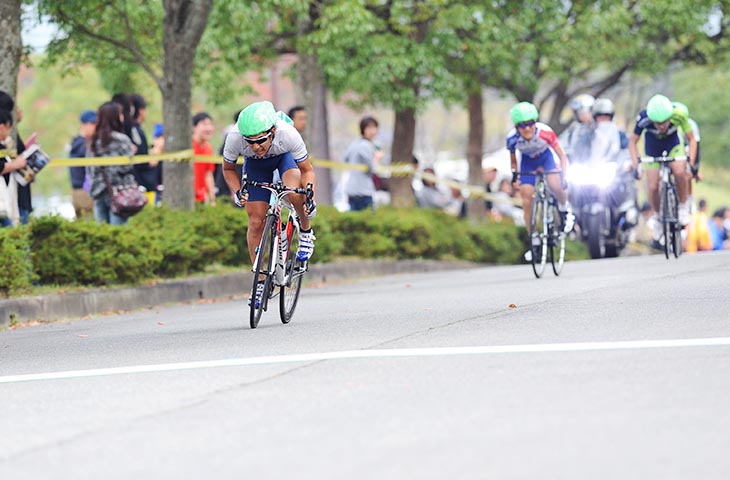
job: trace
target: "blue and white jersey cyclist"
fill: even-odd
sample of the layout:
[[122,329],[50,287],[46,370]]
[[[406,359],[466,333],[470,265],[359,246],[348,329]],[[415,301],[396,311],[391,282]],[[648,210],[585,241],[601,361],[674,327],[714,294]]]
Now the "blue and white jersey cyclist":
[[[310,183],[316,188],[315,174],[304,141],[297,130],[278,115],[272,103],[268,101],[254,102],[240,112],[237,122],[238,131],[232,131],[226,137],[223,150],[223,174],[231,192],[238,192],[241,188],[241,181],[235,169],[239,155],[244,157],[244,172],[250,180],[261,182],[273,182],[274,172],[278,171],[284,185],[294,188],[303,188]],[[249,219],[247,242],[252,264],[255,258],[255,251],[262,237],[271,193],[263,188],[249,186],[247,195],[239,201],[237,194],[232,194],[234,202],[239,206],[245,206]],[[299,217],[301,226],[297,259],[303,261],[309,260],[313,254],[315,237],[311,227],[310,218],[316,214],[316,204],[312,205],[311,212],[306,209],[304,195],[290,195],[289,198]]]
[[[643,132],[644,140],[644,149],[647,156],[661,156],[664,152],[668,152],[668,156],[685,156],[685,136],[689,146],[688,153],[690,165],[694,170],[696,160],[697,148],[697,142],[685,111],[680,108],[676,108],[666,96],[657,93],[648,102],[646,108],[639,113],[634,131],[629,142],[629,150],[634,167],[640,176],[641,172],[638,168],[639,163],[638,144]],[[676,188],[680,203],[678,214],[680,224],[686,225],[691,221],[687,199],[688,195],[687,165],[686,161],[676,161],[669,164],[676,180]],[[643,168],[646,172],[649,202],[654,212],[654,239],[658,240],[661,235],[662,224],[658,217],[660,202],[659,182],[660,178],[659,164],[646,164]]]
[[[510,117],[515,126],[507,135],[506,146],[510,153],[513,183],[517,181],[517,151],[521,152],[520,171],[533,171],[540,167],[545,171],[553,170],[557,167],[553,153],[553,149],[560,159],[560,168],[565,175],[567,166],[567,158],[560,144],[554,131],[547,125],[537,121],[539,116],[537,108],[531,102],[520,102],[510,109]],[[565,218],[564,232],[569,232],[574,228],[575,217],[572,212],[560,172],[546,175],[546,183],[557,199],[559,209]],[[523,208],[526,225],[530,225],[532,197],[536,180],[534,175],[521,175],[519,189],[523,204]],[[532,254],[530,249],[527,254]]]

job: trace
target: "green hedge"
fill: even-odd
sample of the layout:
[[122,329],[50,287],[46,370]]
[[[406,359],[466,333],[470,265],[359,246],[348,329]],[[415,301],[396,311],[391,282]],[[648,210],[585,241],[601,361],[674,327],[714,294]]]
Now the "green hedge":
[[[80,286],[86,285],[139,284],[151,279],[175,277],[203,271],[211,265],[239,266],[251,265],[246,244],[247,218],[244,210],[225,204],[214,208],[199,206],[193,211],[174,211],[164,208],[149,208],[132,218],[127,226],[118,227],[87,221],[70,222],[58,217],[44,217],[32,220],[29,226],[0,229],[0,296],[16,295],[28,292],[33,284]],[[375,211],[341,213],[332,208],[321,206],[313,223],[318,242],[312,263],[328,262],[341,258],[371,258],[463,260],[482,263],[503,264],[521,263],[526,241],[526,231],[509,223],[476,223],[457,219],[435,210],[381,208]],[[588,258],[582,245],[569,242],[568,259]]]
[[19,228],[0,228],[0,297],[5,297],[16,294],[28,292],[37,277],[33,270],[28,251],[29,240],[27,227]]

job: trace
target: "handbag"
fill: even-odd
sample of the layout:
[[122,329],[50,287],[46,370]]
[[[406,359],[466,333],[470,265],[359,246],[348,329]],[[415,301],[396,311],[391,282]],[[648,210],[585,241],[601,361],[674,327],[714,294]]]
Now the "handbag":
[[112,185],[105,171],[103,174],[105,182],[110,193],[111,205],[111,211],[115,214],[123,218],[127,218],[136,214],[142,210],[148,202],[148,198],[144,193],[140,191],[139,187],[136,181],[132,180],[130,182],[120,185]]
[[0,219],[10,218],[10,193],[8,188],[2,175],[0,175]]
[[17,225],[19,222],[19,216],[17,188],[17,183],[12,175],[9,175],[9,182],[6,186],[4,175],[0,175],[0,219],[10,219],[13,225]]

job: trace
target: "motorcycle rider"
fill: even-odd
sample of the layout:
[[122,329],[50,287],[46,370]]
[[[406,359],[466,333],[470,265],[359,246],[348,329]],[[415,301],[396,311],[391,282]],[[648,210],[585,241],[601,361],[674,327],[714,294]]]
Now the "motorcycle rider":
[[596,162],[615,161],[621,150],[621,139],[619,127],[612,121],[616,110],[613,103],[609,98],[598,98],[594,103],[591,110],[593,116],[594,124],[593,135],[590,144],[590,162]]
[[570,101],[569,105],[573,112],[574,119],[565,131],[561,134],[560,139],[561,145],[565,145],[565,152],[571,163],[584,162],[588,160],[590,154],[591,140],[593,133],[593,118],[591,110],[595,102],[595,98],[591,95],[587,94],[579,94]]
[[[628,170],[630,160],[630,156],[627,150],[626,136],[613,121],[615,113],[614,103],[609,98],[598,98],[592,108],[595,125],[593,138],[591,144],[591,162],[605,161],[616,162],[617,172],[620,182],[617,188],[612,191],[612,199],[615,207],[622,207],[624,217],[623,229],[635,226],[638,220],[638,210],[635,204],[635,182]],[[627,167],[625,171],[620,169],[625,162]]]

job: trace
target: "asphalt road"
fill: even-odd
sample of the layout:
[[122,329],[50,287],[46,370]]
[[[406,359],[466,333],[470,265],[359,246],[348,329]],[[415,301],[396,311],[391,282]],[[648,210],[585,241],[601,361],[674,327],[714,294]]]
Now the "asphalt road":
[[392,276],[305,290],[292,324],[281,325],[276,307],[264,314],[259,329],[249,330],[245,300],[181,305],[0,332],[0,477],[4,479],[254,478],[441,479],[730,479],[730,251],[666,260],[661,256],[567,263],[562,276],[535,280],[527,265]]

